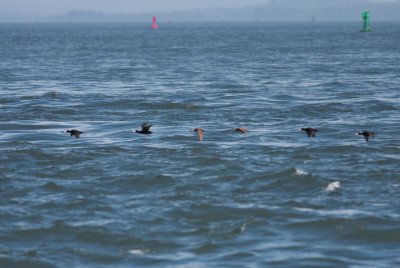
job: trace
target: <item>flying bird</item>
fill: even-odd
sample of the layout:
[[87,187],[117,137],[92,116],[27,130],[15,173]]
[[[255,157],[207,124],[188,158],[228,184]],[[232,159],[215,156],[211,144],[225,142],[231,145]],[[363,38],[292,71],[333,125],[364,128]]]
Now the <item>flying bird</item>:
[[150,131],[150,127],[153,125],[148,125],[147,123],[143,123],[141,126],[141,130],[135,130],[135,133],[144,134],[151,134],[152,132]]
[[197,133],[198,137],[199,140],[202,141],[204,136],[205,131],[201,128],[196,128],[192,130]]
[[70,136],[75,136],[75,138],[80,138],[80,134],[84,133],[80,131],[75,129],[71,129],[73,130],[67,130],[64,132],[69,133],[70,133]]
[[235,132],[246,133],[247,131],[247,129],[246,128],[238,127],[240,128],[235,128],[234,130]]
[[318,130],[314,128],[306,127],[308,128],[302,128],[298,130],[303,131],[305,131],[308,137],[315,137],[316,133]]
[[370,131],[364,131],[356,133],[356,135],[360,135],[364,136],[364,137],[367,143],[369,140],[369,138],[373,138],[375,137],[375,133]]

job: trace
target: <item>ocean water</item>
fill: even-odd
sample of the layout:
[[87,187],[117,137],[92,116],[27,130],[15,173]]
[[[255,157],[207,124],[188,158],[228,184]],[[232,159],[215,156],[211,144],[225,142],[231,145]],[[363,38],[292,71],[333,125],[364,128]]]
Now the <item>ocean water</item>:
[[[361,23],[317,23],[279,23],[169,24],[152,31],[146,24],[0,24],[0,267],[400,267],[400,44],[400,23],[374,23],[372,33],[360,33]],[[152,125],[152,135],[133,134],[144,121]],[[354,133],[364,130],[375,131],[376,137],[368,142]],[[315,138],[309,138],[298,128],[313,127],[319,129]],[[78,129],[84,132],[78,140],[69,136],[66,129]],[[204,141],[199,141],[192,129],[198,127],[205,129]],[[237,127],[245,127],[249,131],[242,135],[231,130]]]

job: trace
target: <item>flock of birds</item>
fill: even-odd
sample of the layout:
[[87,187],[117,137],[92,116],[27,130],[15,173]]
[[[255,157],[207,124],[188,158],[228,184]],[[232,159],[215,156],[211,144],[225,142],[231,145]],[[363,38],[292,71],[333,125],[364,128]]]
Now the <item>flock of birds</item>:
[[[151,126],[153,126],[147,123],[143,123],[141,126],[141,130],[135,130],[135,133],[148,135],[147,134],[152,134],[152,131],[150,131]],[[367,142],[368,142],[370,138],[374,138],[375,137],[375,133],[370,131],[363,131],[361,132],[357,132],[356,135],[360,135],[364,137],[366,141]],[[303,131],[307,134],[308,137],[316,137],[316,133],[318,129],[317,129],[309,127],[305,128],[302,128],[298,130]],[[205,133],[204,129],[200,128],[196,128],[192,131],[196,132],[199,140],[202,141],[204,137]],[[79,138],[80,136],[83,132],[75,129],[71,129],[73,130],[67,130],[66,133],[70,133],[70,136],[75,136],[75,138]],[[236,132],[244,133],[248,132],[246,128],[239,127],[232,129]]]
[[[328,192],[338,192],[341,187],[340,181],[334,181],[336,182],[329,183],[325,190]],[[135,130],[134,133],[142,134],[147,135],[153,133],[150,131],[151,125],[147,123],[143,123],[140,130]],[[316,132],[318,132],[318,129],[308,127],[306,128],[300,128],[299,131],[304,131],[308,137],[316,137]],[[362,131],[355,134],[360,135],[364,137],[367,143],[370,138],[375,138],[375,133],[371,131]],[[199,140],[202,141],[204,137],[205,133],[204,129],[200,128],[194,128],[193,131],[196,132]],[[83,132],[75,129],[71,129],[73,130],[68,130],[65,132],[70,133],[70,136],[74,136],[78,139]],[[246,133],[247,129],[242,127],[238,127],[238,128],[231,129],[236,132],[242,133]]]

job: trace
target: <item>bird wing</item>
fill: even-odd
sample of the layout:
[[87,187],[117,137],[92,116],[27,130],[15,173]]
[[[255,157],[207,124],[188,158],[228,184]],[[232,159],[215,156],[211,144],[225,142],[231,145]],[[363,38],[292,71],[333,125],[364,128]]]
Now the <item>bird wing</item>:
[[200,141],[202,141],[204,136],[204,132],[201,130],[199,131],[197,131],[198,137]]
[[142,125],[142,130],[146,132],[150,130],[150,127],[153,125],[149,125],[145,124],[146,125]]
[[146,131],[145,132],[149,131],[152,125],[148,125],[147,123],[143,123],[142,126],[142,131]]

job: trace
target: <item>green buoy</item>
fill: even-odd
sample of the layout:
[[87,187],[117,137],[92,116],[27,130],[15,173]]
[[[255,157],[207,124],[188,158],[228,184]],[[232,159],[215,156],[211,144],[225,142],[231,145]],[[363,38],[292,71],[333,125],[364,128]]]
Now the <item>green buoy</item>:
[[370,23],[370,15],[369,11],[366,11],[362,12],[362,20],[363,18],[362,28],[361,32],[371,32]]

